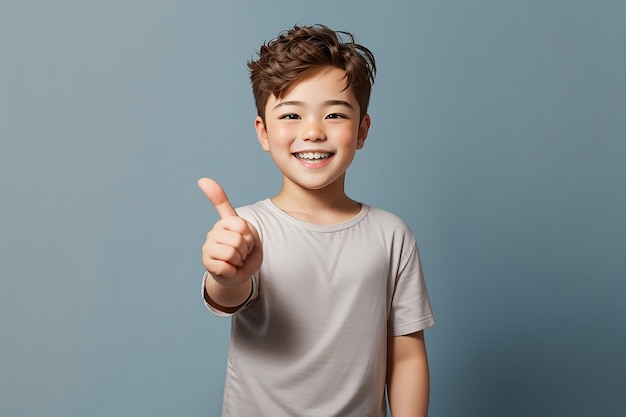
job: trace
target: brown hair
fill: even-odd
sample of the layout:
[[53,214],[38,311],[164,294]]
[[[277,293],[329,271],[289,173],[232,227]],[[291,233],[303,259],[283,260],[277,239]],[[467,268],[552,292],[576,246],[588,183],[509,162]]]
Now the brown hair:
[[302,26],[295,26],[291,29],[281,32],[277,38],[263,44],[259,51],[257,60],[252,60],[247,63],[258,115],[264,119],[265,107],[270,94],[279,98],[288,93],[291,88],[309,73],[325,66],[331,66],[346,70],[346,89],[352,88],[360,107],[360,119],[367,113],[370,95],[376,72],[375,59],[370,50],[356,43],[353,35],[347,32],[333,30],[324,25]]

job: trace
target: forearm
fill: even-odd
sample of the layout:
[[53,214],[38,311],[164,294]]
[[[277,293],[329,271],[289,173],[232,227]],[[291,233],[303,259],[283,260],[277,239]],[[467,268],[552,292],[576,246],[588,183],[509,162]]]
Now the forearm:
[[389,405],[393,417],[426,417],[428,413],[430,390],[430,382],[428,361],[423,338],[423,332],[410,336],[391,338],[389,344],[391,351],[389,356],[387,376],[387,386]]
[[230,313],[234,312],[249,298],[252,291],[252,280],[250,279],[237,286],[231,287],[226,287],[216,282],[211,275],[212,274],[207,273],[204,284],[204,298],[211,306],[225,312]]
[[426,417],[428,413],[429,391],[429,375],[427,363],[421,363],[416,360],[396,365],[391,378],[388,382],[388,390],[389,404],[393,417]]

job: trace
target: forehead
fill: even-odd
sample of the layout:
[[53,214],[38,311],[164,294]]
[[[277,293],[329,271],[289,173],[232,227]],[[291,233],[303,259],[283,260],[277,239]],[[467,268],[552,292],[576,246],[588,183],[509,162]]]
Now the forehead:
[[302,78],[292,83],[280,96],[272,95],[268,96],[268,104],[272,103],[275,104],[285,101],[298,100],[296,101],[307,102],[326,101],[334,99],[339,99],[347,101],[357,101],[351,87],[347,87],[347,79],[345,70],[333,67],[324,67],[316,70],[309,73]]

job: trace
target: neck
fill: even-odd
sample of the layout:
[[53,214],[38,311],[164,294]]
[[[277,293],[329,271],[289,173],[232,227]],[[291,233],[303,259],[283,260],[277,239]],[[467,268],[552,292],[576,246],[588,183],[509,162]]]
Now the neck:
[[321,189],[307,189],[287,181],[283,181],[283,186],[279,194],[272,198],[272,200],[276,206],[285,212],[301,220],[312,223],[319,224],[333,224],[348,220],[358,214],[361,208],[359,203],[349,198],[345,193],[343,178],[326,187]]

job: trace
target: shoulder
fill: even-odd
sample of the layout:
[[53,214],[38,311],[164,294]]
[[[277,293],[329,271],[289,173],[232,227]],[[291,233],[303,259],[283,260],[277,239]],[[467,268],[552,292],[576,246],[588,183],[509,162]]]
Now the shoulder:
[[264,230],[276,230],[283,227],[280,217],[276,212],[271,203],[269,198],[249,205],[247,205],[236,208],[236,211],[238,215],[256,227],[262,240],[264,235]]
[[388,239],[397,243],[402,242],[402,245],[411,246],[415,246],[417,243],[413,232],[409,226],[401,217],[390,211],[381,208],[373,207],[369,207],[368,222],[380,230],[383,235]]
[[364,205],[368,210],[367,218],[369,223],[377,225],[386,230],[405,233],[412,234],[411,230],[404,220],[395,214],[387,210],[375,207]]
[[262,212],[266,210],[266,204],[265,200],[262,200],[252,204],[246,205],[236,208],[236,211],[238,215],[248,220],[249,216],[251,218],[257,217],[262,214]]
[[365,206],[368,208],[368,213],[363,223],[363,227],[367,230],[372,239],[378,239],[384,243],[387,248],[398,250],[403,253],[413,251],[417,245],[416,239],[411,229],[404,220],[392,212],[378,208]]

